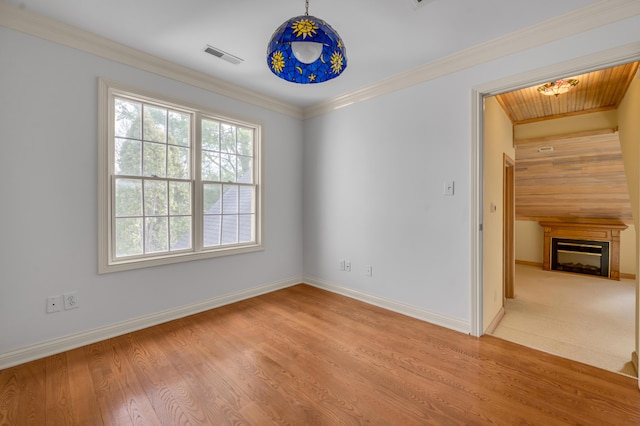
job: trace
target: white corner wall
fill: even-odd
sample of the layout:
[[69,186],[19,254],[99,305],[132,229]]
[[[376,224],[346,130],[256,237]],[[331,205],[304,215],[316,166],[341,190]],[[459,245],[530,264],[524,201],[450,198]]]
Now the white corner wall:
[[[3,59],[0,63],[0,137],[3,161],[0,170],[0,193],[3,201],[0,211],[0,231],[2,238],[0,261],[0,362],[15,351],[35,349],[50,342],[97,330],[107,335],[114,330],[126,330],[126,323],[139,321],[142,326],[161,317],[160,313],[185,314],[180,308],[197,305],[202,308],[300,282],[302,278],[302,121],[66,47],[14,31],[0,26],[0,49]],[[265,205],[264,212],[264,251],[139,270],[97,275],[97,80],[99,76],[263,124]],[[80,303],[79,309],[45,314],[45,297],[77,290]]]

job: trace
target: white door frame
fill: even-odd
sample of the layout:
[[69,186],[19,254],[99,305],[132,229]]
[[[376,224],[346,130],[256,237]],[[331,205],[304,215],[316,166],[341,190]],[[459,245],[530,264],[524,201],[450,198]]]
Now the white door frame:
[[[483,138],[484,128],[484,97],[511,91],[543,83],[561,76],[576,75],[640,60],[640,43],[636,42],[627,45],[528,72],[511,77],[498,80],[478,86],[472,88],[471,99],[472,105],[471,158],[472,162],[471,167],[472,184],[471,189],[471,243],[472,259],[471,272],[470,335],[481,336],[484,330],[483,315],[483,237],[482,229],[483,221],[483,158],[484,142]],[[636,324],[636,341],[640,340],[639,325]],[[636,313],[638,310],[638,297],[636,297]],[[638,276],[636,282],[636,294],[638,291]]]

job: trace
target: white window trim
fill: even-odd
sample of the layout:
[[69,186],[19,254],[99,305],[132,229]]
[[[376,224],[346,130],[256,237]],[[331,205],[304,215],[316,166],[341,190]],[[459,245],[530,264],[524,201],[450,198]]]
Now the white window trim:
[[[225,115],[207,108],[135,88],[99,78],[98,83],[98,245],[98,274],[122,271],[210,258],[254,252],[264,250],[263,227],[264,214],[262,210],[264,183],[262,173],[263,156],[262,125],[251,121]],[[221,120],[255,129],[254,150],[254,177],[256,184],[256,204],[255,243],[178,253],[164,253],[152,258],[117,260],[112,259],[111,250],[112,239],[111,235],[112,205],[110,186],[112,178],[109,165],[114,161],[110,150],[109,133],[111,114],[108,101],[114,93],[128,95],[139,98],[146,98],[153,102],[160,102],[180,108],[195,110],[197,114],[215,117]],[[196,144],[193,148],[197,153],[196,157],[200,159],[200,129],[194,126]],[[201,197],[194,197],[194,215],[201,214]],[[194,249],[201,240],[200,229],[194,225]],[[194,172],[192,178],[194,192],[201,191],[197,185],[201,178]],[[196,224],[202,220],[195,219]],[[194,165],[195,170],[200,169]]]

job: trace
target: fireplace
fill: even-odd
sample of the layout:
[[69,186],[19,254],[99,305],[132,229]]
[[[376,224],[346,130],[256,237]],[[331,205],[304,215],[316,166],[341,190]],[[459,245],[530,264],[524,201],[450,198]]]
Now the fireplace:
[[598,276],[609,277],[609,241],[582,240],[561,238],[552,238],[551,247],[551,270],[571,272]]
[[619,263],[620,239],[620,231],[628,228],[625,224],[615,220],[606,219],[576,220],[564,220],[558,219],[539,222],[544,230],[543,263],[543,269],[549,271],[553,270],[594,275],[616,280],[620,280]]

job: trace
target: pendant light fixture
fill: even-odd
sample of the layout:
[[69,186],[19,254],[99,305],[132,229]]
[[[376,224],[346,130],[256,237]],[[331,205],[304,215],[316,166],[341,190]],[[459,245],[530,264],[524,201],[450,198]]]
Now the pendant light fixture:
[[576,79],[562,79],[554,82],[550,82],[540,86],[537,88],[538,92],[545,95],[552,96],[557,96],[564,93],[568,92],[569,90],[577,85],[579,81]]
[[306,0],[306,10],[305,15],[294,17],[283,23],[273,34],[267,48],[267,61],[269,68],[275,75],[288,81],[301,84],[318,83],[333,79],[342,73],[347,66],[346,50],[341,38],[333,28],[323,20],[308,14],[309,0]]

